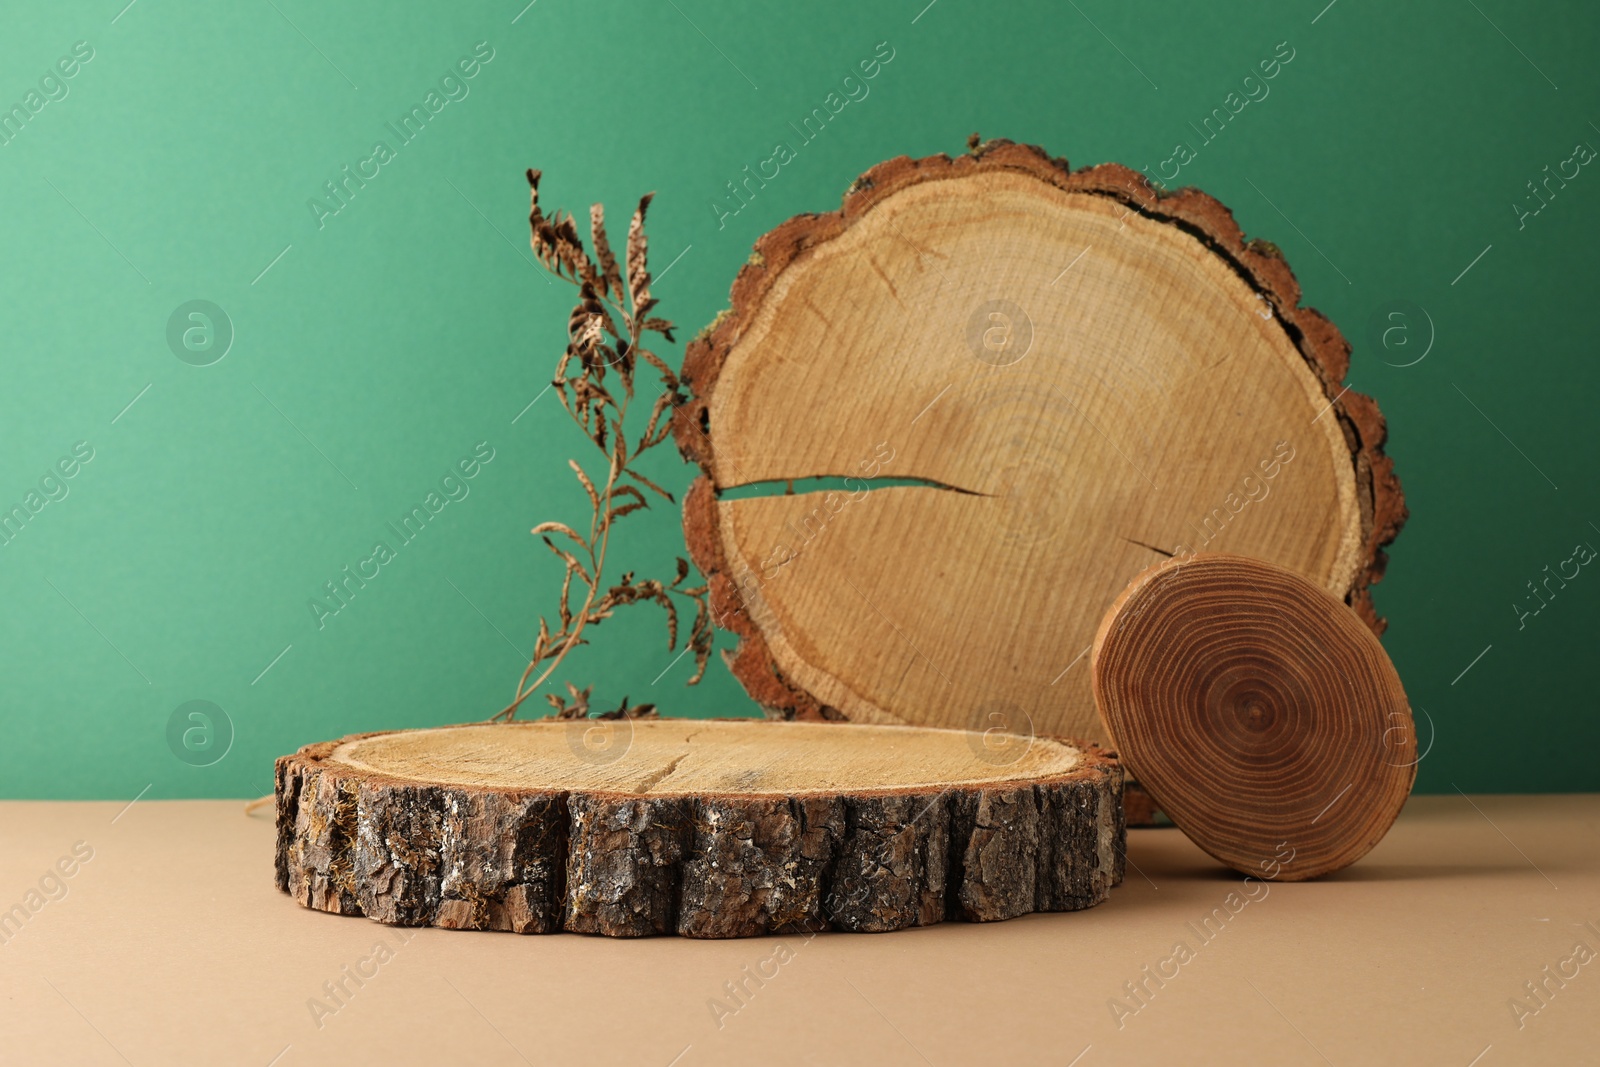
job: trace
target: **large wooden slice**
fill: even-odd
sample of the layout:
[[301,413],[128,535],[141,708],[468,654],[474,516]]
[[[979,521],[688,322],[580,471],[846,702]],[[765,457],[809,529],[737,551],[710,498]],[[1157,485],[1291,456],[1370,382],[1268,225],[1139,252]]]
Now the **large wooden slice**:
[[1177,825],[1209,854],[1245,873],[1288,881],[1311,878],[1342,868],[1366,854],[1389,830],[1409,794],[1418,758],[1412,715],[1397,673],[1374,634],[1336,597],[1291,571],[1256,559],[1208,553],[1157,564],[1136,578],[1106,614],[1095,639],[1092,672],[1101,715],[1129,770]]
[[303,906],[395,924],[540,933],[563,930],[625,937],[669,933],[708,938],[819,930],[883,932],[953,919],[985,921],[1096,905],[1122,877],[1124,840],[1120,765],[1096,746],[1038,737],[892,726],[845,730],[818,723],[622,719],[482,724],[360,735],[306,747],[277,761],[277,885]]
[[[688,349],[683,377],[695,395],[674,420],[679,447],[704,468],[685,501],[686,540],[709,581],[717,619],[740,637],[731,670],[771,716],[982,728],[995,722],[1044,735],[1102,737],[1090,692],[1087,653],[1100,617],[1129,580],[1151,562],[1177,552],[1216,548],[1267,559],[1305,576],[1382,629],[1367,593],[1406,514],[1374,401],[1342,387],[1349,347],[1328,319],[1298,304],[1300,289],[1275,247],[1245,240],[1226,208],[1195,190],[1158,197],[1134,171],[1108,164],[1074,172],[1036,148],[992,141],[959,158],[893,159],[854,183],[839,212],[796,217],[762,238],[732,287],[732,308]],[[784,495],[787,480],[853,476],[846,488]]]

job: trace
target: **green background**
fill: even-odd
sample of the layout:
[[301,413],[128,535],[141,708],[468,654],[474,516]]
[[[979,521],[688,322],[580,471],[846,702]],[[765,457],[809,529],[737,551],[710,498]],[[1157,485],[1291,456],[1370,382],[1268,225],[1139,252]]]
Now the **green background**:
[[[1156,5],[927,2],[734,4],[699,0],[403,5],[254,0],[228,5],[107,0],[90,5],[7,4],[0,44],[0,102],[9,107],[81,39],[95,55],[0,153],[5,323],[0,335],[0,506],[11,508],[81,439],[95,456],[0,554],[1,795],[34,797],[245,796],[269,791],[272,759],[304,743],[360,730],[480,719],[505,703],[561,571],[526,531],[536,521],[587,515],[564,462],[585,444],[542,388],[563,342],[571,288],[548,282],[527,251],[525,166],[542,167],[547,207],[606,203],[618,224],[641,191],[658,191],[650,234],[663,312],[691,333],[715,314],[756,237],[793,213],[831,209],[855,175],[891,155],[960,151],[970,131],[1040,144],[1080,165],[1112,160],[1152,169],[1282,41],[1295,58],[1174,183],[1199,185],[1231,207],[1246,231],[1282,246],[1312,303],[1340,324],[1356,347],[1349,383],[1381,401],[1412,513],[1377,595],[1390,649],[1422,718],[1422,791],[1590,790],[1599,786],[1595,700],[1600,577],[1585,571],[1520,629],[1514,603],[1584,540],[1600,545],[1594,467],[1596,166],[1520,225],[1512,204],[1582,141],[1600,145],[1599,11],[1590,6],[1458,0],[1394,6],[1359,0]],[[610,622],[562,676],[598,682],[597,698],[658,701],[672,715],[750,714],[754,709],[718,661],[695,690],[649,608]],[[399,557],[320,630],[306,603],[482,440],[496,457]],[[308,203],[481,40],[495,58],[321,229]],[[885,40],[895,58],[747,207],[721,227],[713,202]],[[201,368],[179,360],[165,340],[169,315],[195,298],[220,304],[237,332],[226,358]],[[168,749],[172,711],[197,698],[223,707],[236,733],[226,757],[190,767]],[[1368,325],[1398,300],[1422,307],[1437,336],[1420,364],[1374,347]],[[671,508],[632,521],[624,564],[661,573],[682,544]],[[646,468],[675,491],[690,477],[667,445]]]

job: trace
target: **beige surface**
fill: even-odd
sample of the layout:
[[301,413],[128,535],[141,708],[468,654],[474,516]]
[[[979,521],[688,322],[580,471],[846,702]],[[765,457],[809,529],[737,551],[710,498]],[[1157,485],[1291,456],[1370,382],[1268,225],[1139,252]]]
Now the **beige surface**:
[[362,770],[414,781],[511,789],[605,790],[662,796],[708,793],[797,795],[853,789],[898,789],[1032,779],[1071,772],[1082,760],[1082,750],[1057,740],[997,734],[992,751],[986,734],[946,729],[870,726],[848,731],[823,723],[782,723],[675,719],[478,724],[388,733],[341,744],[327,759]]
[[[239,802],[178,802],[98,803],[0,803],[0,907],[11,907],[81,840],[94,854],[0,951],[0,1063],[268,1065],[400,1063],[701,1065],[706,1064],[1003,1064],[1262,1063],[1275,1065],[1593,1063],[1600,1047],[1600,958],[1580,968],[1519,1031],[1507,1002],[1583,943],[1600,951],[1600,797],[1476,798],[1416,798],[1388,838],[1362,862],[1322,882],[1242,887],[1256,895],[1204,945],[1191,928],[1242,886],[1171,829],[1133,832],[1128,880],[1105,905],[1083,913],[1033,916],[988,926],[953,924],[900,933],[699,943],[671,937],[640,941],[423,930],[411,933],[299,909],[271,887],[271,822],[242,815]],[[1119,1031],[1106,1002],[1169,956],[1179,940],[1194,954]],[[372,958],[381,939],[391,956],[319,1030],[306,1003],[344,968]],[[771,978],[719,1027],[708,1003],[765,962]]]
[[944,180],[902,190],[784,271],[729,355],[709,401],[718,486],[863,472],[927,479],[961,491],[911,485],[853,499],[835,492],[725,500],[718,505],[724,549],[735,581],[758,576],[760,604],[751,611],[780,669],[800,687],[855,720],[969,727],[995,704],[1026,714],[1042,735],[1101,738],[1085,670],[1068,671],[1111,601],[1139,569],[1182,546],[1215,548],[1272,560],[1345,596],[1361,562],[1361,520],[1349,446],[1317,378],[1265,301],[1221,258],[1178,227],[1144,217],[1108,197],[1061,191],[1026,174],[994,172],[964,179],[958,196]]

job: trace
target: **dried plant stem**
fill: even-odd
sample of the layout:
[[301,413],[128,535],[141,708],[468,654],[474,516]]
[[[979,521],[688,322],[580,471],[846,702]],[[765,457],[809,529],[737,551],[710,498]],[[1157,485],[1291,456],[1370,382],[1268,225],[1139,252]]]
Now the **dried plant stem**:
[[[513,700],[492,719],[510,722],[523,702],[546,683],[574,648],[585,643],[585,630],[611,616],[615,608],[644,601],[656,603],[667,613],[668,651],[677,646],[678,612],[672,596],[686,597],[697,609],[687,645],[695,653],[697,669],[689,685],[702,679],[713,640],[705,585],[685,587],[690,570],[687,561],[679,557],[674,580],[636,579],[630,571],[608,588],[602,586],[612,528],[620,518],[650,506],[645,490],[675,504],[671,494],[632,467],[635,460],[670,434],[662,419],[683,400],[677,373],[644,345],[645,334],[655,332],[672,341],[672,323],[649,314],[658,302],[651,294],[644,221],[651,196],[642,198],[628,228],[625,275],[611,249],[600,204],[590,208],[592,260],[570,215],[544,216],[538,202],[539,171],[529,170],[531,247],[548,270],[580,287],[580,297],[568,320],[568,343],[552,382],[566,412],[608,460],[604,485],[598,489],[577,460],[568,464],[591,502],[591,518],[586,537],[561,521],[542,522],[532,530],[565,565],[555,633],[542,615],[533,654],[518,683]],[[634,397],[634,375],[640,358],[660,373],[663,390],[655,399],[646,428],[630,448],[625,421]],[[589,689],[580,690],[568,682],[571,703],[557,693],[546,694],[559,716],[587,716]],[[628,708],[626,699],[615,713],[637,717],[654,712],[651,704]],[[570,597],[575,579],[587,588],[575,612]],[[553,542],[552,535],[574,543],[582,556]],[[621,381],[620,391],[606,382],[612,371]]]
[[[591,550],[588,556],[594,583],[588,587],[588,592],[569,633],[558,634],[559,648],[531,685],[528,680],[539,663],[537,658],[531,659],[518,682],[515,699],[492,718],[496,721],[510,721],[522,703],[548,681],[570,652],[581,643],[581,636],[590,619],[590,614],[599,591],[599,578],[604,568],[612,525],[606,522],[603,529],[599,530],[597,547]],[[610,463],[602,498],[607,500],[616,486],[620,471],[614,457]],[[601,515],[597,510],[591,518],[589,543],[596,546],[597,525],[601,524]],[[632,398],[629,394],[618,407],[618,421],[623,421]],[[632,336],[631,341],[636,345],[639,338]]]

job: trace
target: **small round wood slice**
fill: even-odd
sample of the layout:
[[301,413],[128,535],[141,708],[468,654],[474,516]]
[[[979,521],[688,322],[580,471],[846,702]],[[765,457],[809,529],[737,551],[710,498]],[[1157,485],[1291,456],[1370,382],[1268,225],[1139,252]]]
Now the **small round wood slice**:
[[704,939],[819,930],[879,932],[955,919],[990,922],[1031,912],[1085,909],[1104,899],[1123,873],[1122,771],[1113,755],[1091,745],[1038,737],[892,726],[845,730],[825,724],[719,720],[546,720],[356,735],[306,747],[277,761],[277,886],[305,907],[403,925],[540,933],[560,931],[626,936],[675,933]]
[[1302,576],[1258,559],[1210,553],[1158,563],[1137,577],[1106,614],[1095,639],[1092,670],[1098,707],[1126,765],[1174,823],[1210,855],[1245,873],[1282,880],[1304,880],[1340,869],[1365,855],[1389,830],[1410,792],[1418,759],[1412,715],[1398,675],[1374,634],[1346,605]]
[[[1159,195],[1138,173],[1112,163],[1076,171],[1038,149],[1001,141],[976,145],[967,156],[888,160],[855,181],[838,212],[795,217],[764,236],[732,287],[731,308],[688,348],[682,377],[694,394],[673,421],[679,447],[704,469],[684,502],[687,545],[709,581],[715,618],[740,638],[731,671],[774,717],[911,723],[971,729],[999,717],[1049,736],[1100,737],[1085,656],[1104,610],[1133,576],[1159,557],[1208,548],[1262,557],[1297,571],[1381,628],[1367,593],[1406,514],[1375,402],[1343,387],[1350,347],[1327,318],[1299,304],[1300,288],[1274,246],[1246,239],[1224,206],[1194,189]],[[843,488],[807,490],[804,479],[847,478]]]

